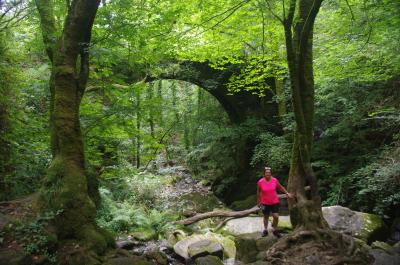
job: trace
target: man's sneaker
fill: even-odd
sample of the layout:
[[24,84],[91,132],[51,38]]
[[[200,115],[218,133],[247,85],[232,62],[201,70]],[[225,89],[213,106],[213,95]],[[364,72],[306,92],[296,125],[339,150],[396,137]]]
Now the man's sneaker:
[[273,230],[273,235],[277,237],[278,238],[280,238],[282,236],[278,230],[276,229]]
[[262,235],[262,237],[266,237],[268,235],[268,231],[267,230],[263,230]]

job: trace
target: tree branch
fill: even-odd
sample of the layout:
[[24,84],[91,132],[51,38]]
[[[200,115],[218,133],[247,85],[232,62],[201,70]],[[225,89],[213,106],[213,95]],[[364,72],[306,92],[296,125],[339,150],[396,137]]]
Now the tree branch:
[[57,32],[54,14],[54,5],[52,0],[35,0],[36,6],[38,10],[40,17],[40,22],[42,33],[43,41],[45,45],[47,54],[51,62],[53,63],[54,47],[57,40],[56,36]]

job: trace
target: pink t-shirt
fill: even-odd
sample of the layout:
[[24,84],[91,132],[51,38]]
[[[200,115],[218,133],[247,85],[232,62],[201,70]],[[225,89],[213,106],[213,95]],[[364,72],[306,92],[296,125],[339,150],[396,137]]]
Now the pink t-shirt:
[[267,205],[271,205],[278,204],[279,202],[278,193],[277,195],[276,189],[279,183],[277,179],[272,176],[270,180],[268,181],[263,177],[259,180],[257,185],[258,185],[260,193],[260,202],[263,204]]

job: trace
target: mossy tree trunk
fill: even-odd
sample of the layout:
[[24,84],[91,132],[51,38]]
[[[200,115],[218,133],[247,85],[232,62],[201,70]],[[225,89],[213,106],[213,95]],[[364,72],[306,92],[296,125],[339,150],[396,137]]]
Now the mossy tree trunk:
[[96,206],[90,196],[88,185],[90,185],[85,168],[83,145],[79,116],[79,106],[86,87],[89,73],[89,55],[88,51],[93,23],[99,4],[99,0],[80,0],[66,1],[68,12],[66,16],[63,29],[57,31],[54,15],[54,3],[50,0],[36,0],[36,5],[39,12],[43,39],[47,53],[52,65],[52,69],[50,81],[51,101],[51,141],[53,157],[43,184],[37,203],[40,211],[61,211],[54,220],[54,225],[59,239],[74,239],[82,242],[99,253],[105,250],[108,243],[106,233],[95,225]]
[[[9,105],[8,100],[10,95],[9,91],[9,87],[7,87],[7,83],[5,81],[4,83],[0,81],[0,93],[2,97],[0,100],[0,200],[6,200],[8,196],[8,191],[5,180],[6,175],[10,174],[11,170],[11,144],[9,140],[8,141],[10,130],[9,109]],[[2,74],[2,70],[4,69],[0,69],[0,74]]]
[[[292,101],[296,125],[294,133],[294,142],[292,152],[292,158],[289,176],[289,191],[296,194],[296,199],[289,201],[290,214],[292,223],[296,228],[310,230],[321,228],[328,228],[327,224],[322,215],[321,204],[321,200],[318,191],[318,185],[316,177],[311,166],[311,152],[313,137],[314,105],[314,85],[312,55],[313,37],[313,26],[323,0],[291,0],[288,12],[282,21],[284,26],[285,34],[287,57],[291,85]],[[310,191],[305,190],[306,185],[311,187]]]

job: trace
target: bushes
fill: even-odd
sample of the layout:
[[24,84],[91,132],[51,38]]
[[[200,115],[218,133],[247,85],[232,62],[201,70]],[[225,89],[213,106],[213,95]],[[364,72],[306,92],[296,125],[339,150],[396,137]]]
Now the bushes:
[[260,135],[259,137],[260,143],[255,147],[253,157],[252,155],[251,164],[252,166],[256,166],[258,164],[266,164],[272,168],[274,172],[282,172],[287,169],[290,163],[291,145],[284,136],[277,136],[269,132]]
[[338,204],[348,206],[356,210],[388,215],[393,218],[400,213],[395,213],[395,206],[399,204],[399,169],[398,152],[399,138],[396,134],[399,130],[400,113],[398,109],[400,105],[398,94],[398,81],[394,79],[386,82],[374,82],[356,83],[348,81],[338,81],[324,84],[317,90],[315,139],[313,155],[314,159],[313,166],[320,182],[321,192],[325,205],[333,205]]
[[357,190],[357,194],[351,204],[363,211],[376,213],[382,215],[394,215],[396,208],[398,212],[400,204],[400,146],[398,146],[384,151],[377,159],[373,159],[372,162],[354,172],[352,176],[352,183],[350,183],[350,189],[352,188]]
[[128,165],[122,166],[108,172],[108,178],[102,181],[102,187],[100,189],[100,194],[102,199],[102,203],[97,213],[97,221],[99,225],[116,233],[127,233],[134,234],[136,238],[144,240],[157,239],[164,236],[167,231],[172,228],[170,222],[176,220],[180,217],[162,208],[158,192],[173,179],[166,176],[158,176],[146,173],[137,173],[134,168]]

